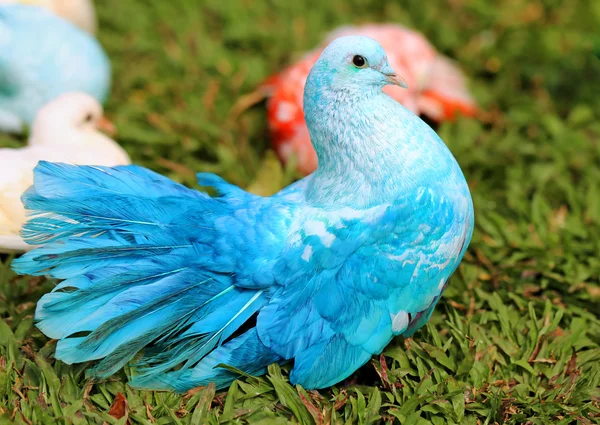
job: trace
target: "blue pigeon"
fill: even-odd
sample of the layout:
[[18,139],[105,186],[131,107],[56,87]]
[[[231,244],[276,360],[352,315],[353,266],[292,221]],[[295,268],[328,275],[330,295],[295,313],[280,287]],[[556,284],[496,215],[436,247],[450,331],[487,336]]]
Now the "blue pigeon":
[[250,194],[212,174],[198,174],[199,185],[216,189],[217,197],[185,187],[139,166],[100,167],[78,166],[41,162],[35,170],[35,183],[22,198],[32,216],[21,232],[28,242],[43,245],[13,262],[14,269],[20,274],[49,275],[63,280],[38,303],[35,320],[40,331],[57,340],[56,358],[69,363],[100,360],[89,372],[94,378],[105,378],[116,372],[143,349],[143,355],[135,364],[136,373],[130,382],[133,387],[182,391],[213,382],[221,389],[238,377],[230,368],[217,367],[224,363],[253,376],[264,373],[268,364],[294,361],[289,380],[308,389],[326,388],[346,378],[382,350],[397,335],[410,336],[427,321],[470,242],[473,228],[473,207],[467,183],[455,159],[433,130],[408,110],[381,91],[386,84],[406,85],[390,66],[382,47],[371,38],[351,36],[336,39],[326,48],[310,72],[304,94],[305,116],[319,163],[317,171],[268,198]]
[[67,92],[84,92],[94,97],[101,103],[105,101],[110,88],[110,63],[99,43],[87,33],[41,7],[15,4],[0,5],[0,131],[20,132],[25,124],[30,125],[41,107],[61,94]]

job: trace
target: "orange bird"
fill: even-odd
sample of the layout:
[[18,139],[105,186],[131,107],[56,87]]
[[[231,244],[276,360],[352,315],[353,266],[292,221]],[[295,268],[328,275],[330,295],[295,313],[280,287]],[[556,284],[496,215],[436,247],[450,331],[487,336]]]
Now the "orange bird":
[[304,118],[302,104],[304,87],[309,71],[320,55],[324,47],[335,38],[347,35],[358,35],[371,37],[380,43],[388,55],[389,64],[404,78],[408,85],[408,90],[395,86],[385,86],[384,91],[414,113],[424,115],[437,122],[454,119],[458,113],[468,116],[474,116],[477,111],[477,106],[467,90],[465,78],[462,73],[452,61],[437,52],[424,36],[417,32],[394,24],[370,24],[356,27],[347,26],[337,29],[330,33],[318,48],[310,52],[300,61],[268,79],[263,86],[269,97],[267,104],[268,121],[273,146],[282,161],[287,162],[294,154],[299,172],[307,175],[317,168],[317,158],[312,146]]

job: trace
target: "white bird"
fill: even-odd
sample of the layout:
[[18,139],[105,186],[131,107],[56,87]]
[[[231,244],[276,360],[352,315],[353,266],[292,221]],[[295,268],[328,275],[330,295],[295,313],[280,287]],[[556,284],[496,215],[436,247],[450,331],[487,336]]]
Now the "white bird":
[[48,9],[57,15],[69,21],[84,30],[93,35],[97,32],[97,18],[92,0],[0,0],[0,5],[5,4],[13,4],[18,3],[39,6]]
[[34,120],[27,146],[19,149],[0,148],[0,251],[23,251],[32,248],[19,237],[19,231],[26,218],[26,213],[20,199],[21,195],[33,182],[33,169],[40,160],[87,165],[103,165],[107,166],[126,165],[131,163],[129,156],[115,141],[100,132],[99,128],[109,132],[114,131],[112,124],[103,117],[102,106],[92,97],[83,93],[66,93],[51,101],[41,109]]

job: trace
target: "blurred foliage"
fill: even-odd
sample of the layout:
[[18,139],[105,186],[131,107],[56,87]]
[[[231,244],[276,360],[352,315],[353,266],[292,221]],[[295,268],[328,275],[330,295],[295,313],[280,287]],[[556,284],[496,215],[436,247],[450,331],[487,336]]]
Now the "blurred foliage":
[[[105,110],[119,129],[118,138],[134,161],[192,186],[197,171],[215,172],[230,181],[259,193],[271,193],[292,181],[294,173],[279,166],[268,146],[264,108],[261,104],[239,114],[238,101],[268,76],[312,48],[336,25],[366,22],[398,22],[422,31],[440,51],[456,59],[467,74],[474,94],[484,109],[479,120],[460,119],[436,128],[461,164],[472,190],[476,211],[476,229],[470,249],[429,324],[412,339],[394,341],[383,354],[339,386],[317,392],[289,386],[286,371],[273,366],[266,377],[237,380],[227,392],[216,393],[211,386],[181,395],[131,390],[124,382],[124,373],[105,383],[89,383],[84,376],[85,365],[69,366],[53,360],[54,344],[33,327],[34,302],[53,285],[50,281],[14,276],[8,266],[11,258],[3,258],[0,277],[0,423],[187,424],[247,423],[254,424],[359,424],[398,423],[407,425],[444,424],[600,424],[600,58],[600,2],[591,0],[479,0],[381,1],[353,0],[311,1],[208,0],[204,1],[97,0],[101,31],[99,37],[113,61],[113,93]],[[24,141],[0,135],[1,145],[18,146]]]

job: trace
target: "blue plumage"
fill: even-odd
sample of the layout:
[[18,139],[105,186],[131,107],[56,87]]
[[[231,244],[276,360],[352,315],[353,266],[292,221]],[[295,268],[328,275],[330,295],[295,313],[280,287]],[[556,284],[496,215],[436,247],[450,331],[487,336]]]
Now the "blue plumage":
[[30,125],[40,107],[64,92],[85,92],[102,102],[106,99],[110,86],[110,64],[106,55],[97,41],[87,33],[41,7],[14,4],[0,5],[0,131],[20,131],[24,124]]
[[320,164],[318,171],[269,198],[252,195],[210,174],[198,174],[199,184],[216,188],[217,198],[185,187],[141,167],[85,167],[41,162],[36,169],[34,186],[22,197],[26,207],[34,212],[22,231],[27,241],[43,245],[12,263],[17,272],[36,275],[48,274],[63,281],[37,304],[36,325],[50,337],[58,339],[56,357],[68,363],[100,359],[90,372],[95,377],[109,377],[142,350],[131,385],[147,388],[167,388],[181,391],[211,382],[222,388],[236,378],[234,371],[215,367],[223,362],[249,374],[262,374],[270,363],[294,361],[290,380],[307,388],[321,388],[341,381],[383,349],[395,335],[412,335],[428,318],[469,244],[473,227],[473,210],[468,188],[458,165],[441,140],[425,123],[380,91],[386,83],[403,84],[388,65],[384,52],[375,41],[362,37],[343,37],[331,43],[310,73],[305,92],[305,115]]

